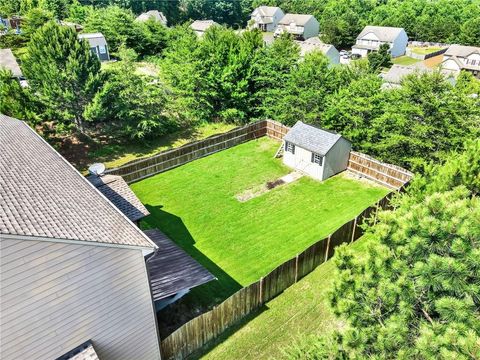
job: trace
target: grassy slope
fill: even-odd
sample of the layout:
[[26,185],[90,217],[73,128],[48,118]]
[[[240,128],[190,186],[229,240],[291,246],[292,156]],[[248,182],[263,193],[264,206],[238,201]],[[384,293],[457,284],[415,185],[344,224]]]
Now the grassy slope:
[[412,52],[417,54],[424,55],[432,53],[442,49],[442,47],[437,47],[434,46],[430,47],[413,47],[411,48]]
[[234,128],[237,125],[218,123],[205,123],[191,130],[186,130],[159,137],[148,141],[142,140],[137,140],[127,144],[106,144],[96,151],[91,151],[89,157],[94,161],[104,162],[108,169],[120,166],[130,161],[145,157],[151,156],[159,152],[172,148],[178,147],[190,142],[206,138],[215,134],[226,132]]
[[280,187],[244,203],[237,202],[234,195],[290,172],[278,159],[272,159],[279,143],[267,138],[261,138],[185,165],[134,184],[132,188],[152,214],[142,223],[144,227],[158,227],[217,276],[219,280],[195,289],[188,296],[204,304],[223,299],[243,286],[255,281],[314,242],[324,237],[388,192],[387,190],[338,176],[321,183],[305,177],[294,183]]
[[[212,360],[229,359],[277,359],[283,357],[283,349],[307,336],[321,334],[327,334],[342,325],[334,316],[328,303],[328,292],[332,287],[334,277],[332,273],[334,269],[333,262],[329,260],[276,298],[266,304],[266,309],[248,322],[238,326],[237,331],[227,334],[217,341],[217,346],[212,348],[202,358]],[[356,249],[356,256],[363,256],[369,241],[365,236],[350,246]]]
[[407,56],[402,56],[392,59],[392,61],[394,64],[405,65],[411,65],[416,63],[420,61],[420,60],[415,59]]

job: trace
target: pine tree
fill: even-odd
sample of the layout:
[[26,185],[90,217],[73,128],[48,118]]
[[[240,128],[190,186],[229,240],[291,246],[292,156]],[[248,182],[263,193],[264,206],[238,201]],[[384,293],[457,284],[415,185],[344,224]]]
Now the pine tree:
[[45,105],[47,110],[46,115],[52,120],[68,123],[73,123],[78,131],[85,133],[85,119],[83,113],[86,106],[92,99],[100,83],[99,73],[100,69],[100,63],[97,57],[90,52],[89,46],[86,41],[80,41],[77,37],[75,31],[68,27],[60,26],[53,22],[49,22],[37,31],[32,37],[27,48],[27,53],[23,62],[23,69],[31,87]]

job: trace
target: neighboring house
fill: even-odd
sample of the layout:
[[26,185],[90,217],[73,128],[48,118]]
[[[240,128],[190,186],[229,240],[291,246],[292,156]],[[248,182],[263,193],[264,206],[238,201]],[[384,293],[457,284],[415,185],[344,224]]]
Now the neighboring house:
[[91,52],[97,56],[100,61],[106,61],[110,60],[109,51],[107,43],[105,37],[100,33],[83,33],[78,35],[78,39],[84,39],[89,42]]
[[[423,62],[421,62],[411,65],[404,65],[394,64],[387,72],[380,75],[384,81],[384,83],[382,86],[383,89],[389,89],[396,88],[400,87],[402,82],[405,77],[414,74],[421,75],[427,73],[431,74],[438,70],[433,69],[428,67],[423,64]],[[443,70],[443,69],[439,71],[453,86],[456,81],[456,74],[448,70]]]
[[340,56],[338,51],[333,45],[324,43],[317,37],[313,37],[303,41],[297,41],[297,43],[300,47],[300,57],[304,58],[306,54],[315,51],[320,51],[329,59],[332,64],[340,64]]
[[218,25],[215,21],[211,20],[195,20],[190,26],[198,36],[203,36],[203,35],[211,26]]
[[392,57],[398,57],[405,54],[408,41],[408,36],[403,28],[376,26],[366,26],[358,36],[356,40],[356,44],[352,47],[352,53],[365,57],[370,51],[377,51],[382,44],[388,44],[390,48],[390,53]]
[[273,32],[276,28],[279,21],[283,18],[285,14],[279,7],[267,6],[260,6],[254,10],[251,15],[251,28],[257,28],[264,32]]
[[149,213],[119,177],[109,175],[88,181],[24,122],[0,114],[0,263],[0,311],[2,315],[0,321],[0,359],[5,360],[30,359],[55,359],[148,360],[161,358],[155,308],[159,300],[170,299],[215,278],[178,247],[173,251],[173,244],[165,237],[158,241],[158,230],[142,231],[128,218],[136,219]]
[[289,131],[285,136],[283,140],[284,151],[283,162],[288,166],[319,180],[324,180],[346,169],[351,148],[351,143],[340,135],[311,126],[298,121]]
[[23,75],[19,65],[11,49],[0,49],[0,68],[2,68],[11,71],[12,75],[12,77],[19,79],[23,79]]
[[443,55],[443,60],[441,64],[442,69],[452,71],[458,73],[462,70],[471,72],[474,76],[480,79],[480,47],[467,46],[457,45],[451,45]]
[[136,21],[144,22],[151,18],[161,23],[162,25],[167,26],[167,19],[163,13],[157,10],[151,10],[146,12],[139,15],[136,19]]
[[311,15],[296,14],[292,14],[288,13],[279,22],[276,30],[275,31],[275,36],[279,36],[281,34],[285,32],[292,34],[296,40],[303,40],[319,35],[319,23],[315,17]]

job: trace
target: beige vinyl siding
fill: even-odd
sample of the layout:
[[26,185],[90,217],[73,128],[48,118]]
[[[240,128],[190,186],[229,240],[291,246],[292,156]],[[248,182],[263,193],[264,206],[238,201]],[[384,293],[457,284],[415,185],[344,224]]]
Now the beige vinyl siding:
[[1,292],[0,316],[1,340],[0,358],[4,360],[40,359],[54,359],[87,340],[91,339],[101,360],[160,359],[160,354],[155,319],[146,269],[141,250],[40,241],[1,239],[0,244],[1,265],[0,270]]

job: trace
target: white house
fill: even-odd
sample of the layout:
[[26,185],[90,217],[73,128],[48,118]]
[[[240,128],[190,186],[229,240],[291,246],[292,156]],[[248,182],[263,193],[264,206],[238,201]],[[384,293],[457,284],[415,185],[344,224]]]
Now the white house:
[[338,51],[333,45],[324,43],[317,37],[313,37],[303,41],[297,41],[297,43],[300,47],[300,57],[304,58],[306,54],[315,51],[320,51],[329,59],[332,64],[340,64],[340,56]]
[[403,28],[376,26],[366,26],[358,36],[356,40],[356,44],[352,47],[352,53],[365,57],[370,51],[377,51],[382,44],[388,44],[390,48],[390,53],[392,57],[397,57],[405,54],[408,41],[408,36]]
[[160,360],[161,356],[155,309],[156,303],[172,301],[177,295],[214,278],[209,272],[157,230],[142,231],[131,221],[149,213],[138,200],[130,202],[135,195],[119,177],[107,175],[88,180],[77,171],[53,148],[22,121],[0,114],[0,277],[0,356],[1,360],[44,359]]
[[283,160],[284,164],[296,170],[304,173],[318,180],[324,180],[346,169],[351,148],[351,143],[340,135],[311,126],[299,121],[288,131],[283,140],[284,151]]
[[100,61],[106,61],[110,60],[109,51],[107,43],[105,38],[102,33],[83,33],[78,35],[78,39],[84,39],[89,42],[91,52],[96,55]]
[[443,60],[441,64],[442,69],[449,70],[453,72],[458,73],[462,70],[471,72],[474,76],[480,79],[480,47],[467,46],[457,45],[451,45],[443,55]]
[[276,28],[279,21],[284,17],[284,13],[279,7],[267,6],[259,6],[252,12],[251,17],[251,28],[257,28],[264,32],[273,32]]
[[163,13],[157,10],[150,10],[139,15],[136,19],[136,21],[143,22],[148,21],[146,20],[152,19],[161,23],[162,25],[167,26],[167,19]]
[[297,14],[293,14],[289,13],[284,16],[279,22],[276,30],[275,31],[275,36],[279,36],[281,34],[285,32],[292,34],[296,40],[303,40],[319,35],[319,23],[316,18],[312,15]]
[[211,20],[195,20],[190,26],[199,37],[203,36],[206,31],[211,27],[215,25],[218,25],[215,21]]

